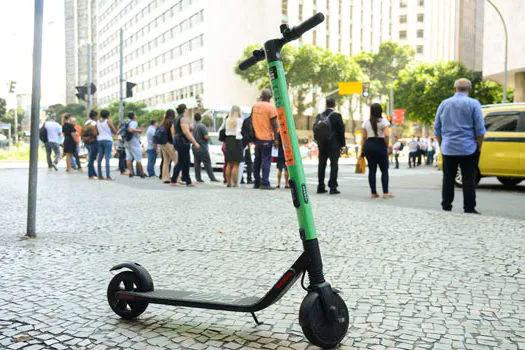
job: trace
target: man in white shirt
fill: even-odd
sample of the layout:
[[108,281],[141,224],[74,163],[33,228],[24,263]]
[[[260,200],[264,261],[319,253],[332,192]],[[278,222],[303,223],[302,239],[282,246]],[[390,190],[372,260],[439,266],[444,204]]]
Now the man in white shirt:
[[[58,172],[57,165],[60,159],[60,139],[59,139],[62,134],[62,129],[60,125],[56,121],[52,115],[44,124],[47,134],[47,141],[45,145],[47,160],[49,170],[54,169]],[[51,153],[54,152],[55,156],[53,162],[51,159]]]
[[151,120],[150,125],[147,129],[146,133],[147,139],[147,144],[146,151],[148,158],[147,170],[149,178],[156,176],[154,169],[157,157],[157,145],[154,141],[154,136],[157,129],[157,120]]
[[416,166],[416,161],[418,150],[418,141],[414,138],[416,137],[412,136],[412,140],[408,143],[409,151],[409,167],[411,168]]
[[425,139],[422,139],[418,137],[418,144],[417,161],[417,165],[418,167],[422,165],[422,159],[423,155],[426,155],[426,151],[427,145]]

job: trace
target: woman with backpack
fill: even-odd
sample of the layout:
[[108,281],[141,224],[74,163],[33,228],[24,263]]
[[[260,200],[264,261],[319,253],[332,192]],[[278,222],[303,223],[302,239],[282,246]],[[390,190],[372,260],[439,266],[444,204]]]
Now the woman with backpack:
[[171,131],[174,119],[175,119],[175,113],[173,109],[168,109],[165,114],[155,134],[154,139],[156,143],[160,145],[162,155],[161,174],[163,183],[168,184],[170,183],[170,168],[171,162],[177,163],[178,157],[177,152],[174,147],[173,140],[173,136]]
[[[112,180],[110,173],[110,162],[112,150],[113,136],[118,132],[109,118],[110,114],[108,110],[102,110],[100,114],[101,120],[97,120],[97,127],[98,133],[97,137],[98,145],[98,170],[99,180]],[[101,165],[104,157],[106,161],[106,178],[103,177],[102,172],[102,166]]]
[[98,144],[97,137],[98,133],[97,122],[98,113],[94,110],[90,110],[89,117],[85,123],[82,129],[82,134],[81,138],[88,151],[88,177],[90,180],[97,179],[97,174],[95,170],[94,163],[97,157],[98,153]]
[[390,124],[386,118],[382,118],[382,106],[376,102],[371,105],[370,119],[364,122],[362,126],[363,144],[363,151],[361,156],[367,159],[369,170],[369,184],[371,191],[371,199],[379,198],[376,188],[376,175],[378,165],[382,174],[381,178],[383,193],[383,198],[393,198],[393,194],[389,192],[388,187],[389,178],[388,169],[389,164],[387,151],[389,142],[389,128]]

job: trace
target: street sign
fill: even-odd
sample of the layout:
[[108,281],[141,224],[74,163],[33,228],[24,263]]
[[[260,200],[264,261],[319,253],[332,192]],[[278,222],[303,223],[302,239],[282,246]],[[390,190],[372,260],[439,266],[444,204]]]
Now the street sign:
[[363,90],[363,83],[361,82],[340,82],[338,83],[339,91],[339,95],[341,95],[362,94]]
[[400,124],[404,123],[405,117],[405,109],[394,109],[393,112],[393,123],[396,124]]

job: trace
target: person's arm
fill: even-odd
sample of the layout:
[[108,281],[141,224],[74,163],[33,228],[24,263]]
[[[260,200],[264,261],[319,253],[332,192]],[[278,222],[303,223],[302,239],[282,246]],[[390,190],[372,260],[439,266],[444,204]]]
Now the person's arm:
[[210,136],[208,133],[208,131],[206,127],[201,127],[201,128],[203,132],[203,136],[202,136],[205,141],[209,141],[211,137]]
[[390,127],[388,122],[387,121],[384,127],[383,131],[385,142],[387,149],[390,145]]
[[338,112],[337,117],[337,122],[339,129],[339,137],[340,147],[342,148],[346,147],[345,130],[345,126],[341,115]]
[[172,139],[176,138],[175,137],[175,130],[174,123],[171,123],[170,131],[172,136]]
[[482,146],[484,138],[485,133],[486,135],[486,130],[480,103],[477,100],[474,109],[474,126],[476,138],[477,146],[477,151],[481,151]]
[[443,101],[439,106],[437,111],[436,113],[434,127],[434,137],[435,135],[439,145],[440,147],[442,142],[441,131],[441,116],[440,118],[443,108]]
[[143,131],[143,129],[139,128],[140,127],[134,128],[130,127],[128,128],[129,132],[134,133],[142,133]]
[[114,125],[111,120],[110,121],[108,117],[108,125],[110,128],[112,134],[115,135],[117,134],[117,131]]
[[363,127],[362,130],[362,139],[360,145],[360,151],[361,149],[360,156],[363,157],[364,157],[363,149],[364,145],[365,142],[368,137],[366,128]]
[[183,117],[181,121],[181,128],[184,134],[188,140],[192,143],[195,148],[199,149],[201,147],[200,146],[196,141],[190,129],[190,126],[188,122],[186,117]]
[[274,117],[270,119],[270,120],[273,131],[274,137],[274,144],[277,148],[278,146],[278,138],[277,136],[279,132],[279,128],[277,118],[277,116]]

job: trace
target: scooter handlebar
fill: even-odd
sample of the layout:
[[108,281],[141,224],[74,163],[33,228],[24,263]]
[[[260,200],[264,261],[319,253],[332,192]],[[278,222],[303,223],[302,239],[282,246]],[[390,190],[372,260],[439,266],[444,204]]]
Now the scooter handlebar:
[[242,71],[246,70],[258,62],[264,59],[265,57],[264,51],[265,50],[261,49],[259,50],[255,50],[252,55],[245,60],[240,63],[238,68]]
[[324,21],[325,17],[321,12],[318,13],[297,26],[293,27],[292,31],[299,37],[303,35],[306,32],[312,29],[316,26]]

